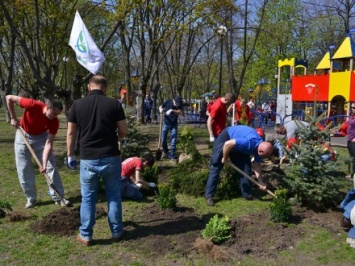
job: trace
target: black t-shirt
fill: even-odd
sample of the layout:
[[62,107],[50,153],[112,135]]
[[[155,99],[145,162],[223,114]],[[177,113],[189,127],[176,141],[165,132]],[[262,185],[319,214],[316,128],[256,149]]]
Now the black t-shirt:
[[178,106],[174,105],[174,103],[172,99],[168,99],[170,100],[166,100],[161,106],[163,107],[164,117],[164,123],[171,126],[176,126],[178,123],[178,116],[176,113],[172,112],[168,115],[165,114],[167,111],[171,109],[176,110],[182,110],[182,106]]
[[77,124],[79,132],[80,146],[80,155],[81,159],[96,159],[110,157],[119,155],[117,129],[117,122],[125,119],[125,115],[122,106],[117,100],[106,97],[102,91],[98,90],[93,90],[85,98],[75,101],[69,111],[68,117],[68,121]]

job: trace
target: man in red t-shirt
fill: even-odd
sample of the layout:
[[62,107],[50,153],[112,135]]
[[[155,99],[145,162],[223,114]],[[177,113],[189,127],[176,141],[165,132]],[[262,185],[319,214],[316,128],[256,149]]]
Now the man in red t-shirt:
[[206,109],[206,114],[208,117],[210,113],[213,105],[214,103],[219,97],[217,93],[218,92],[213,91],[212,99],[209,102]]
[[235,124],[238,125],[250,125],[250,108],[247,104],[245,99],[243,98],[239,100],[236,100],[235,103]]
[[227,118],[227,106],[229,106],[235,100],[235,96],[231,93],[227,93],[224,97],[221,97],[216,100],[213,105],[207,121],[207,126],[209,133],[211,143],[215,140],[226,126]]
[[121,198],[126,199],[134,200],[138,201],[143,199],[143,195],[140,190],[143,186],[152,188],[156,188],[156,184],[152,182],[147,182],[141,178],[141,173],[145,167],[150,167],[154,165],[155,160],[153,155],[149,153],[142,156],[141,158],[137,157],[133,157],[129,158],[122,162],[121,179],[122,183],[121,184]]
[[[40,169],[41,173],[47,173],[51,181],[57,189],[60,195],[64,196],[64,190],[60,175],[55,162],[54,155],[52,151],[54,139],[59,127],[58,115],[62,112],[63,108],[62,103],[58,100],[46,100],[46,103],[14,95],[6,95],[6,101],[11,119],[11,125],[17,128],[21,125],[24,134],[37,156],[42,162]],[[35,172],[32,163],[31,153],[29,152],[24,140],[17,130],[15,138],[15,155],[17,171],[21,187],[27,198],[27,202],[24,208],[33,208],[36,204],[37,196],[35,180]],[[55,203],[67,207],[70,203],[65,198],[63,203],[50,186],[49,187],[49,193]],[[25,109],[23,117],[18,121],[15,111],[15,104]]]

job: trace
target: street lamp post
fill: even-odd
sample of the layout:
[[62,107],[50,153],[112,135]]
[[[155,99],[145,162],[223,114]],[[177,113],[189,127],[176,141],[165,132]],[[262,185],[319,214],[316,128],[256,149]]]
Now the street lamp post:
[[69,62],[69,58],[67,57],[63,57],[64,67],[65,67],[64,70],[65,86],[65,89],[67,89],[67,63]]
[[227,28],[224,26],[220,26],[218,31],[217,32],[220,36],[220,61],[219,78],[219,96],[222,96],[222,73],[223,49],[223,38],[226,34],[227,32]]

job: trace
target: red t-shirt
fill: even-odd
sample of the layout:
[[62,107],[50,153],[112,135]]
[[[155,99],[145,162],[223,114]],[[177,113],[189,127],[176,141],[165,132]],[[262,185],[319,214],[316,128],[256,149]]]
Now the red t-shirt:
[[211,109],[210,116],[212,119],[213,117],[212,125],[213,135],[215,136],[219,136],[219,135],[226,126],[227,116],[227,108],[225,104],[223,104],[221,98],[218,98],[214,103]]
[[20,124],[24,131],[31,135],[39,135],[47,131],[52,135],[56,135],[59,127],[59,122],[58,118],[51,120],[45,116],[43,112],[46,105],[42,102],[27,98],[22,97],[19,102],[19,106],[22,108],[25,108],[24,114],[20,122]]
[[213,107],[214,101],[213,103],[212,101],[208,103],[207,108],[207,112],[210,113],[211,111],[212,105]]
[[136,170],[141,170],[143,169],[143,165],[142,160],[138,157],[132,157],[127,159],[122,162],[121,176],[126,178],[129,179],[130,179],[130,177],[134,175]]
[[240,100],[236,100],[235,103],[235,120],[238,121],[243,118],[244,118],[247,120],[248,126],[250,123],[250,108],[246,103],[242,108]]

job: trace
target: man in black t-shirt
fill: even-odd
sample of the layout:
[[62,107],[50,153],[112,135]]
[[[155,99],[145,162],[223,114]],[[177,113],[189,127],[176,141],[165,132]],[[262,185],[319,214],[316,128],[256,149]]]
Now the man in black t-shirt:
[[170,144],[170,151],[169,158],[174,165],[176,162],[175,156],[177,136],[178,136],[178,116],[183,114],[183,105],[182,98],[177,95],[174,99],[170,99],[165,101],[159,108],[160,114],[164,114],[163,126],[162,131],[162,145],[163,151],[162,158],[168,158],[168,152],[167,137],[169,130],[171,139]]
[[89,81],[87,97],[75,101],[70,110],[68,116],[67,143],[67,148],[68,164],[75,168],[76,162],[74,151],[74,146],[77,132],[79,129],[80,149],[80,177],[82,200],[80,212],[81,223],[80,232],[77,237],[78,241],[87,246],[92,244],[93,228],[95,221],[96,203],[100,176],[102,177],[105,185],[105,191],[108,203],[108,220],[113,240],[120,240],[123,234],[121,195],[121,181],[120,177],[121,169],[121,163],[120,152],[118,146],[118,141],[122,140],[127,134],[128,130],[126,119],[122,106],[117,100],[106,97],[105,94],[107,90],[107,81],[103,76],[95,75]]

